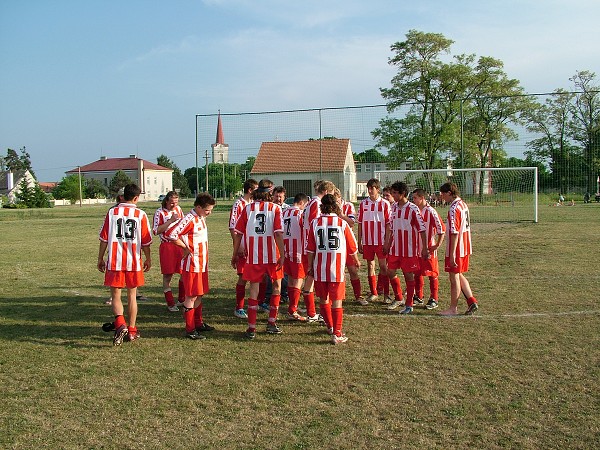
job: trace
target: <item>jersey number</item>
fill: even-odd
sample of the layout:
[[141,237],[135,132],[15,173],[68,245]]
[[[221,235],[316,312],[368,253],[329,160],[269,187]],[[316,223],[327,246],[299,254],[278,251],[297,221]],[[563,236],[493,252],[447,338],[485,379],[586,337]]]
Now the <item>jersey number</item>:
[[117,227],[116,238],[118,239],[135,240],[136,234],[137,222],[132,219],[127,219],[119,218],[117,221]]
[[317,228],[317,246],[319,250],[338,250],[340,246],[339,229],[337,228]]
[[290,235],[291,237],[291,218],[286,218],[285,220],[284,218],[284,223],[285,235],[289,237]]
[[264,213],[259,213],[255,216],[258,224],[259,225],[255,226],[255,230],[256,234],[265,234],[266,229],[265,224],[266,217]]

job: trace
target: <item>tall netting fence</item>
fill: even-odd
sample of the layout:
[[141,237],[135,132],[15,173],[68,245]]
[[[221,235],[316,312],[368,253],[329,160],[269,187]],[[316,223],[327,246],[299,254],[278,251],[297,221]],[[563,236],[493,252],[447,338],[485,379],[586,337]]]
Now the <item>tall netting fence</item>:
[[[320,178],[332,178],[336,171],[345,173],[344,183],[353,183],[356,187],[345,190],[354,202],[366,194],[366,182],[379,172],[389,170],[412,170],[525,167],[537,167],[540,201],[546,203],[558,199],[561,194],[567,199],[583,200],[586,195],[592,199],[600,189],[599,99],[597,92],[586,93],[591,99],[576,91],[548,94],[534,94],[511,98],[472,99],[445,103],[425,122],[421,121],[423,109],[420,104],[406,104],[389,111],[385,105],[242,113],[196,114],[196,165],[185,172],[193,190],[207,190],[219,197],[231,197],[240,191],[244,179],[270,177],[280,182],[286,181],[289,195],[294,195],[298,189],[309,190],[312,182]],[[316,154],[303,145],[287,146],[282,143],[325,142],[346,139],[355,167],[340,167],[333,156],[322,149]],[[277,143],[278,151],[268,153],[268,165],[260,153],[265,143]],[[221,125],[221,143],[218,138],[218,121]]]

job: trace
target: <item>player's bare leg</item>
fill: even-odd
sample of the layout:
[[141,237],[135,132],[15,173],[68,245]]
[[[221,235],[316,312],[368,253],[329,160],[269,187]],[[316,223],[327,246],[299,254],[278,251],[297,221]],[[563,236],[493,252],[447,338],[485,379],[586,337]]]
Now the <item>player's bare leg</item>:
[[449,272],[450,290],[451,295],[451,299],[449,308],[445,310],[440,312],[440,315],[450,316],[458,314],[457,305],[458,307],[458,300],[460,296],[461,292],[461,283],[460,278],[461,274]]

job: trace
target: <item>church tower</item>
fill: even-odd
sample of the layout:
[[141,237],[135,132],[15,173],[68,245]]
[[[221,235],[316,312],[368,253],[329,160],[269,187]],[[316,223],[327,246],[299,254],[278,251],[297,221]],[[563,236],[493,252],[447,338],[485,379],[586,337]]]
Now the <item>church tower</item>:
[[228,144],[224,144],[224,138],[223,134],[221,118],[219,109],[217,129],[216,140],[215,144],[211,144],[212,150],[212,159],[213,163],[217,163],[224,164],[228,163],[228,152],[229,148]]

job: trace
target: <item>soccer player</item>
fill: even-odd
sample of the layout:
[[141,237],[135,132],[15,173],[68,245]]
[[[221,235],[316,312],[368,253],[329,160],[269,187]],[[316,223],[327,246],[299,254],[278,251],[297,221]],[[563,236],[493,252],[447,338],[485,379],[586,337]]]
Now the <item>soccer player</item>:
[[400,281],[396,274],[396,269],[402,269],[407,289],[406,307],[399,314],[410,314],[413,310],[413,299],[415,291],[415,275],[420,269],[420,257],[425,258],[429,256],[425,224],[417,206],[408,200],[408,188],[404,182],[396,182],[391,185],[391,195],[395,201],[391,211],[389,221],[386,227],[386,233],[384,251],[388,255],[388,276],[394,292],[395,300],[388,308],[392,310],[400,306],[402,293]]
[[[284,202],[286,198],[286,190],[284,186],[276,186],[273,190],[273,202],[281,207],[282,211],[283,212],[291,206]],[[284,269],[284,276],[281,283],[281,299],[280,303],[284,304],[289,302],[288,294],[288,276]],[[265,282],[266,282],[264,296],[265,299],[270,298],[272,294],[272,283],[268,277],[266,277]],[[268,310],[266,302],[262,305],[259,305],[259,309]],[[259,296],[259,301],[261,301],[263,297]]]
[[308,201],[308,196],[302,193],[298,193],[294,198],[294,204],[282,212],[284,249],[284,272],[288,277],[287,291],[289,300],[288,309],[288,319],[302,322],[306,322],[306,317],[302,316],[298,311],[298,305],[301,294],[302,283],[306,275],[302,261],[303,249],[302,213]]
[[342,331],[343,315],[343,302],[345,295],[344,273],[347,259],[354,259],[354,266],[359,267],[360,263],[357,257],[358,248],[354,235],[347,223],[340,217],[341,211],[335,197],[330,194],[326,194],[322,198],[320,207],[322,214],[311,222],[306,247],[308,254],[308,274],[314,278],[315,292],[319,298],[321,314],[324,318],[333,345],[347,342],[348,338]]
[[[250,282],[250,290],[248,302],[248,327],[245,333],[247,338],[252,339],[256,338],[256,321],[258,306],[259,285],[266,275],[271,278],[273,285],[273,293],[270,299],[270,305],[268,323],[266,330],[268,334],[281,334],[282,330],[276,324],[280,299],[281,278],[283,278],[284,250],[283,233],[283,225],[281,219],[281,208],[272,202],[272,196],[273,182],[267,179],[259,181],[258,187],[253,193],[254,202],[247,205],[243,210],[235,226],[234,246],[231,264],[235,268],[239,258],[246,258],[243,275],[243,279]],[[246,251],[240,249],[243,240]]]
[[[179,311],[174,298],[171,287],[171,281],[175,273],[181,274],[181,260],[183,255],[182,249],[167,239],[165,235],[168,229],[175,225],[184,215],[181,208],[178,203],[179,199],[179,194],[173,190],[167,193],[162,202],[162,206],[155,211],[153,222],[153,235],[159,235],[160,239],[159,255],[162,278],[163,278],[163,291],[168,311],[173,312]],[[185,295],[183,286],[183,282],[180,275],[178,286],[178,303],[181,304],[185,301]]]
[[427,276],[429,280],[430,292],[430,297],[424,308],[432,310],[438,307],[439,285],[439,263],[437,257],[437,251],[443,241],[445,232],[445,227],[436,210],[428,202],[426,192],[422,189],[415,189],[412,193],[413,202],[419,209],[426,227],[426,232],[428,245],[429,255],[428,259],[420,259],[421,266],[419,272],[415,277],[415,296],[414,301],[418,298],[421,303],[423,302],[423,277]]
[[183,258],[181,262],[181,272],[185,294],[185,299],[183,305],[186,337],[193,340],[206,339],[202,332],[215,330],[214,328],[204,322],[202,297],[209,292],[208,273],[208,236],[206,222],[206,217],[210,215],[216,202],[209,193],[199,193],[194,202],[194,208],[173,227],[167,233],[167,238],[183,250]]
[[[238,198],[234,203],[230,212],[229,229],[233,243],[235,234],[234,230],[238,219],[246,205],[252,202],[252,196],[258,185],[257,181],[253,179],[247,179],[243,185],[243,195]],[[246,282],[243,278],[243,271],[246,259],[244,258],[238,258],[236,270],[237,268],[238,279],[236,285],[236,304],[234,312],[235,316],[241,319],[247,319],[248,317],[246,312],[244,309]],[[245,245],[243,241],[241,244],[241,251],[245,252]]]
[[449,275],[451,294],[451,300],[449,308],[441,312],[441,315],[450,316],[458,314],[458,300],[462,291],[468,305],[465,315],[473,315],[478,309],[478,304],[472,292],[469,281],[463,274],[469,270],[469,255],[472,254],[469,210],[467,205],[459,196],[459,191],[455,183],[445,183],[440,188],[441,196],[444,202],[450,203],[447,219],[446,230],[447,238],[445,264],[445,270]]
[[[383,249],[385,235],[386,225],[390,217],[390,203],[380,196],[381,185],[378,179],[372,178],[367,183],[368,197],[360,202],[358,214],[358,250],[367,262],[367,271],[370,294],[366,303],[377,300],[378,296],[377,285],[387,283],[387,265],[386,256]],[[375,276],[375,258],[377,258],[379,265],[379,276]],[[380,283],[377,282],[379,277]]]
[[276,186],[273,191],[273,202],[278,205],[284,210],[290,207],[291,206],[286,203],[285,204],[286,196],[286,190],[284,186]]
[[[141,192],[140,188],[134,184],[129,184],[124,187],[124,201],[111,208],[106,215],[99,234],[100,241],[97,266],[99,271],[105,274],[104,285],[110,286],[113,312],[115,316],[113,345],[117,346],[121,345],[126,336],[130,342],[140,337],[136,324],[138,310],[136,297],[137,287],[144,285],[144,273],[151,269],[151,257],[150,246],[152,242],[151,229],[147,214],[136,206]],[[129,328],[124,317],[124,309],[121,297],[122,289],[127,287],[127,295]],[[107,260],[103,259],[108,249]],[[144,252],[144,262],[140,255]]]
[[[387,275],[384,277],[378,278],[378,282],[377,287],[378,292],[383,292],[384,298],[384,303],[389,305],[394,301],[390,295],[390,284],[389,279]],[[381,196],[386,200],[392,205],[394,201],[390,192],[390,187],[386,185],[382,190]],[[387,260],[387,254],[386,256],[386,262]]]
[[[353,292],[356,300],[359,304],[364,306],[368,304],[362,293],[360,278],[358,272],[358,267],[354,264],[355,258],[349,258],[346,262],[346,267],[347,267]],[[347,222],[351,230],[356,222],[356,212],[353,203],[344,200],[341,195],[341,192],[337,187],[334,192],[334,196],[340,208],[341,212],[340,217]]]
[[[304,240],[303,244],[304,248],[303,264],[308,269],[308,255],[306,251],[306,244],[311,222],[321,214],[320,206],[322,197],[327,194],[334,194],[335,186],[331,181],[323,180],[317,180],[313,185],[316,195],[308,203],[303,212],[302,226],[304,231]],[[306,276],[302,294],[307,310],[307,320],[309,323],[322,322],[322,318],[316,312],[314,296],[314,280],[311,274]]]

